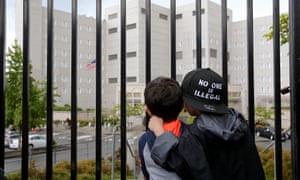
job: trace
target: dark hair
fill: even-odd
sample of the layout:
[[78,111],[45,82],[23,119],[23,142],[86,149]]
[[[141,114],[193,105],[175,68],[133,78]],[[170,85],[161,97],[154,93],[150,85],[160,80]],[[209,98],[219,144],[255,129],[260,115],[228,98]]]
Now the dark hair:
[[182,91],[179,84],[176,80],[170,78],[164,77],[158,77],[147,84],[147,85],[144,92],[145,103],[153,115],[159,116],[159,117],[163,118],[164,122],[169,122],[177,119],[178,115],[181,111],[183,106]]

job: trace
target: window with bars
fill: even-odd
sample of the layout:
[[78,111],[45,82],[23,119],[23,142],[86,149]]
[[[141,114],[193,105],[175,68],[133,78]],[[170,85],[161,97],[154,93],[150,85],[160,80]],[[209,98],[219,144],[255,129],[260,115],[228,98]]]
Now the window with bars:
[[183,52],[181,51],[177,51],[176,54],[176,59],[183,59]]
[[127,77],[127,82],[137,82],[137,78],[134,76],[131,76]]
[[217,49],[210,48],[210,57],[215,58],[217,57]]
[[109,78],[108,81],[110,84],[117,83],[118,81],[117,77],[111,77],[113,78]]
[[136,57],[136,52],[135,51],[133,52],[127,52],[126,57],[128,58],[132,57]]
[[[205,57],[205,48],[202,48],[201,51],[201,56],[204,57]],[[193,58],[196,58],[197,54],[196,49],[193,49]]]
[[168,16],[164,14],[160,13],[159,16],[159,18],[164,20],[168,20]]
[[116,33],[118,31],[117,27],[113,27],[115,28],[111,28],[107,31],[109,31],[109,34]]
[[[200,10],[201,14],[205,14],[205,9],[203,8]],[[193,10],[192,13],[193,16],[196,16],[196,10]]]
[[109,55],[108,56],[108,60],[115,60],[119,57],[118,56],[117,54],[111,54]]
[[127,26],[127,30],[134,29],[136,28],[136,23],[131,23],[133,24],[128,24]]
[[176,14],[176,19],[182,19],[183,18],[183,14]]
[[112,13],[114,14],[109,14],[108,17],[109,20],[114,19],[115,19],[119,16],[118,15],[117,13]]

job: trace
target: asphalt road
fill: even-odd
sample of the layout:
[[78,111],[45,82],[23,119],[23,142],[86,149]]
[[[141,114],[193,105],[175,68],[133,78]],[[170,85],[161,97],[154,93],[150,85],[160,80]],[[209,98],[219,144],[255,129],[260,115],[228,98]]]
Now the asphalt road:
[[[87,127],[83,128],[78,128],[77,145],[78,161],[86,159],[95,159],[95,129],[91,127]],[[70,142],[71,138],[70,134],[70,130],[63,128],[58,129],[60,130],[56,130],[53,136],[56,142],[56,150],[53,151],[53,164],[54,164],[63,160],[70,160]],[[21,169],[21,152],[19,151],[6,149],[5,169],[5,173],[9,173],[14,172]],[[112,134],[111,130],[103,130],[102,143],[102,157],[106,159],[107,157],[111,156],[112,152],[112,144],[113,138]],[[29,158],[29,160],[35,160],[36,166],[39,167],[45,167],[46,157],[45,148],[40,149],[34,149]],[[255,137],[256,145],[261,147],[264,149],[270,149],[275,147],[275,141],[260,137]],[[132,140],[135,145],[137,144],[137,137],[144,131],[141,129],[131,131],[127,137]],[[282,150],[291,150],[291,145],[290,140],[285,140],[287,141],[282,142]],[[120,146],[120,136],[116,133],[115,145],[116,143],[115,149],[118,149]]]
[[[84,127],[82,128],[78,128],[77,139],[77,159],[78,161],[86,159],[95,159],[96,154],[95,133],[95,128],[91,127]],[[71,155],[70,157],[71,152],[70,148],[71,136],[70,130],[62,126],[58,128],[54,131],[53,137],[56,142],[55,148],[53,151],[53,164],[54,164],[63,160],[67,160],[70,161]],[[5,174],[9,173],[14,172],[21,169],[21,151],[17,150],[7,149],[5,151],[6,160],[5,158]],[[113,137],[111,129],[107,129],[103,128],[102,133],[103,133],[102,140],[102,157],[105,159],[112,155],[112,149]],[[29,156],[29,160],[35,160],[36,167],[45,167],[46,157],[46,148],[41,148],[39,149],[33,149]],[[138,131],[130,131],[128,138],[131,142],[137,143],[137,139],[131,136],[139,135],[142,131],[136,130]],[[115,132],[115,151],[120,147],[120,137],[119,132]]]

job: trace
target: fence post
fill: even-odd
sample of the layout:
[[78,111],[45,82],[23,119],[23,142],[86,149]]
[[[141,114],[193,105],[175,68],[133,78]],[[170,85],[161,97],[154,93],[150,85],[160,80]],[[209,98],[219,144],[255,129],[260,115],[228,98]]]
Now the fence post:
[[112,174],[111,175],[111,179],[114,180],[114,171],[115,157],[115,133],[117,129],[120,125],[115,125],[113,128],[113,132],[112,147],[112,166],[111,170]]
[[290,49],[290,97],[291,119],[291,129],[292,135],[291,139],[292,149],[292,162],[293,176],[293,180],[297,180],[300,179],[299,169],[300,157],[300,149],[299,145],[300,145],[299,139],[300,135],[300,121],[299,123],[300,115],[300,70],[299,72],[300,64],[300,15],[299,11],[300,7],[300,2],[297,0],[289,0],[289,29],[290,37],[289,35]]

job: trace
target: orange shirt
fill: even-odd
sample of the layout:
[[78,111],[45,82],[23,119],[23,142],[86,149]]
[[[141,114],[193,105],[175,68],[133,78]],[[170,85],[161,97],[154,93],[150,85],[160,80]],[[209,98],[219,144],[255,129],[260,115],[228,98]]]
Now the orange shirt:
[[163,127],[165,131],[171,131],[174,135],[178,137],[180,136],[181,122],[178,118],[177,120],[171,122],[163,123]]

